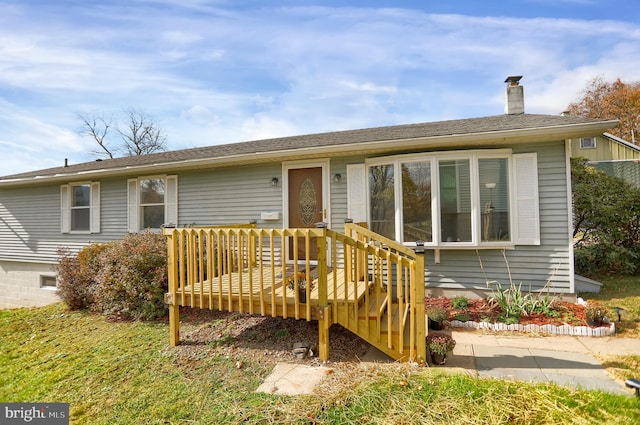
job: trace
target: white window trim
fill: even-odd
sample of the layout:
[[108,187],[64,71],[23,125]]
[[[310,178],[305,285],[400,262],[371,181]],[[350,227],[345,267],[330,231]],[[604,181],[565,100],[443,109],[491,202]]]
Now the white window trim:
[[[432,212],[434,218],[432,225],[434,240],[430,242],[425,242],[425,246],[430,247],[459,249],[478,248],[511,248],[517,245],[540,245],[540,225],[537,170],[537,157],[536,153],[524,154],[513,154],[512,149],[495,149],[493,150],[476,150],[441,152],[432,152],[420,154],[407,154],[374,158],[365,160],[365,168],[366,200],[365,204],[367,221],[370,215],[369,189],[369,170],[370,166],[389,165],[394,165],[394,191],[396,210],[395,218],[396,240],[402,240],[402,181],[397,178],[401,163],[418,162],[431,162]],[[469,160],[470,166],[471,208],[471,220],[472,242],[452,242],[440,241],[441,229],[440,198],[439,188],[440,186],[438,168],[439,162],[445,160]],[[481,241],[481,233],[479,179],[478,159],[507,158],[509,172],[510,241]],[[521,238],[518,229],[520,222],[518,215],[517,182],[517,174],[514,168],[514,158],[528,157],[534,161],[535,166],[533,171],[535,175],[531,176],[535,190],[528,199],[532,204],[535,223],[535,228],[530,231],[535,235],[528,238]],[[415,246],[415,242],[402,242],[408,246]]]
[[[137,233],[145,229],[140,229],[140,210],[142,206],[140,199],[140,188],[139,184],[141,180],[158,179],[165,179],[165,191],[164,208],[165,224],[178,225],[178,179],[177,175],[149,175],[127,180],[127,225],[129,233]],[[145,204],[146,207],[154,204]],[[159,229],[149,229],[153,231]]]
[[[76,234],[93,234],[100,233],[101,229],[100,217],[101,213],[100,209],[100,182],[95,182],[89,181],[87,182],[76,182],[63,185],[60,187],[61,201],[61,233]],[[90,221],[90,226],[89,230],[71,230],[71,219],[73,186],[90,185],[90,203],[89,207]]]

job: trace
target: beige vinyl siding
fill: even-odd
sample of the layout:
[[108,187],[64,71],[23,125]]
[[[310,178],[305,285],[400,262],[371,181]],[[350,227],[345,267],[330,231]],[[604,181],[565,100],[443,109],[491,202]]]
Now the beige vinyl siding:
[[629,147],[603,136],[596,136],[596,147],[584,149],[580,148],[580,139],[576,138],[571,141],[572,156],[586,158],[591,161],[620,160],[640,159],[640,150]]

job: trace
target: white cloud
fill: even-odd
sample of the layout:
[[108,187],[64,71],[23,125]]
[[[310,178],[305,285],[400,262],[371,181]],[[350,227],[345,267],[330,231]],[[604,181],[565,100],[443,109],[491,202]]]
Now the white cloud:
[[[148,0],[134,3],[84,4],[82,8],[61,8],[50,2],[37,9],[26,3],[10,4],[0,17],[0,97],[8,100],[0,106],[0,126],[4,142],[35,149],[46,150],[53,142],[56,157],[68,151],[80,158],[88,156],[89,147],[75,132],[75,113],[98,110],[110,114],[132,106],[150,112],[162,122],[169,135],[169,145],[173,148],[313,132],[496,114],[502,113],[503,79],[510,74],[524,75],[526,112],[559,114],[579,93],[585,83],[596,75],[633,81],[640,80],[640,26],[632,23],[576,19],[480,17],[428,14],[419,10],[340,7],[280,7],[244,5],[242,10],[234,9],[235,1]],[[26,169],[40,168],[44,163],[35,158],[20,165]]]

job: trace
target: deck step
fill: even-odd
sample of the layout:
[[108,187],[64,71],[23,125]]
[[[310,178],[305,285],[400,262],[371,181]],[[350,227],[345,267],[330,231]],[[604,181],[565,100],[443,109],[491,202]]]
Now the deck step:
[[378,306],[378,298],[374,295],[370,295],[368,304],[364,302],[361,303],[358,312],[358,320],[376,320],[378,316],[378,311],[380,311],[381,315],[384,315],[387,307],[387,296],[385,295],[380,301],[380,306]]

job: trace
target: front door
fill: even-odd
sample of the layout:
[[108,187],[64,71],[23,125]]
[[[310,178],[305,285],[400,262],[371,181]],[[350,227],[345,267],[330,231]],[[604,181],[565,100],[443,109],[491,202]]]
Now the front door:
[[[324,216],[322,167],[312,167],[310,168],[293,168],[288,170],[288,206],[289,228],[314,228],[316,223],[323,221]],[[298,238],[298,253],[297,258],[300,260],[307,260],[305,252],[305,242],[304,238]],[[312,239],[309,260],[317,260],[317,249],[315,239]],[[293,237],[289,242],[289,255],[290,259],[294,259],[293,242]]]

